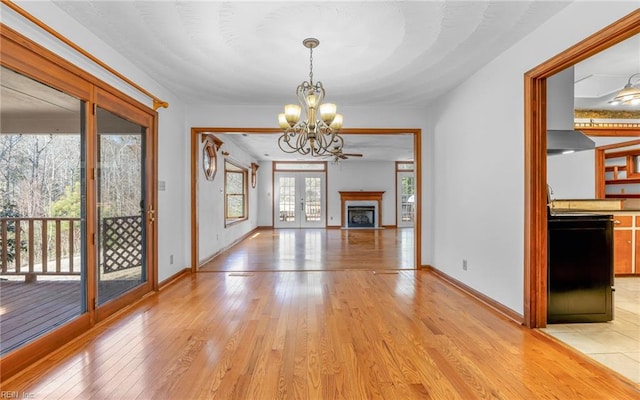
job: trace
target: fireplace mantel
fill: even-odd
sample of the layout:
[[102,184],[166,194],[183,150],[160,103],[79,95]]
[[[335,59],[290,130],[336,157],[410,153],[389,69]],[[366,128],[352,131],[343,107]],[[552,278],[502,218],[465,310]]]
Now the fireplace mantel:
[[[378,215],[381,219],[382,214],[382,198],[385,191],[339,191],[341,200],[341,226],[345,228],[345,201],[376,201],[378,205]],[[380,226],[382,226],[380,219]]]

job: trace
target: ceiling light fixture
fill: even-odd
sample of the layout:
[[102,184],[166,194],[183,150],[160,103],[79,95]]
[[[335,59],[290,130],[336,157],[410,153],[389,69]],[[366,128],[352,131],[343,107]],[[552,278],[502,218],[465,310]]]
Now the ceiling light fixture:
[[[330,154],[341,149],[343,145],[343,139],[339,134],[343,121],[343,116],[336,113],[336,105],[331,103],[323,103],[325,91],[321,82],[313,83],[313,49],[319,45],[319,40],[314,38],[308,38],[303,41],[303,45],[310,50],[310,66],[309,81],[302,82],[296,89],[296,95],[301,106],[294,104],[285,105],[284,112],[278,115],[279,126],[284,131],[277,141],[281,150],[287,153],[299,153],[303,155],[320,156]],[[306,112],[306,120],[300,120],[302,106]]]
[[[634,86],[640,82],[640,73],[635,73],[629,77],[628,82],[623,89],[618,92],[614,99],[609,102],[612,105],[640,105],[640,89]],[[633,77],[637,77],[633,83],[632,84]]]

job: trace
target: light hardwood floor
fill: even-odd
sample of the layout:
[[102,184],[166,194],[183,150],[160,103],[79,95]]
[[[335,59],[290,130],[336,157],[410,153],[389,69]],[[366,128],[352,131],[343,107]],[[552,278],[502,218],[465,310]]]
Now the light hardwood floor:
[[259,230],[243,241],[234,246],[232,251],[225,251],[201,267],[200,271],[319,271],[353,269],[414,269],[414,233],[412,228],[392,229],[295,229]]
[[[537,331],[520,327],[454,288],[429,271],[365,269],[349,269],[345,263],[345,270],[268,272],[204,272],[191,275],[146,298],[13,379],[2,383],[2,390],[25,392],[37,399],[422,399],[638,399],[640,390]],[[378,265],[375,252],[364,256],[371,266]],[[270,257],[273,251],[263,247],[263,257]],[[341,252],[335,248],[332,257]]]

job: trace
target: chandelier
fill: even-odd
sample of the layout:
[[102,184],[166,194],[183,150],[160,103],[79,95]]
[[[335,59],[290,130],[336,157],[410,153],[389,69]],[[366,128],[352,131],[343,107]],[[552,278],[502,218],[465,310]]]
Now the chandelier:
[[[309,82],[305,81],[296,87],[296,95],[300,104],[286,104],[283,112],[278,115],[279,126],[284,131],[277,141],[281,150],[287,153],[299,153],[303,155],[319,156],[330,155],[341,150],[343,146],[343,138],[338,134],[342,126],[343,116],[336,113],[336,105],[331,103],[323,103],[325,91],[321,82],[313,83],[313,49],[319,45],[319,40],[314,38],[308,38],[303,41],[303,45],[310,50],[310,65]],[[306,110],[306,120],[300,120],[302,106]]]
[[[631,75],[623,89],[619,91],[617,95],[609,103],[612,105],[640,105],[640,89],[634,86],[640,83],[640,73],[636,73]],[[632,78],[637,77],[634,83],[632,83]]]

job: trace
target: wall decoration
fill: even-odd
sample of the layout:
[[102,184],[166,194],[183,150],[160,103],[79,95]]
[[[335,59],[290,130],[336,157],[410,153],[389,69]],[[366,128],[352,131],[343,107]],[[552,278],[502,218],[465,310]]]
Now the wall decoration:
[[202,134],[202,141],[204,144],[202,151],[202,165],[205,176],[207,180],[213,181],[215,177],[217,170],[217,152],[223,142],[214,136],[210,134]]
[[257,182],[257,178],[256,173],[259,167],[260,166],[256,163],[251,163],[251,187],[254,188],[256,187]]

